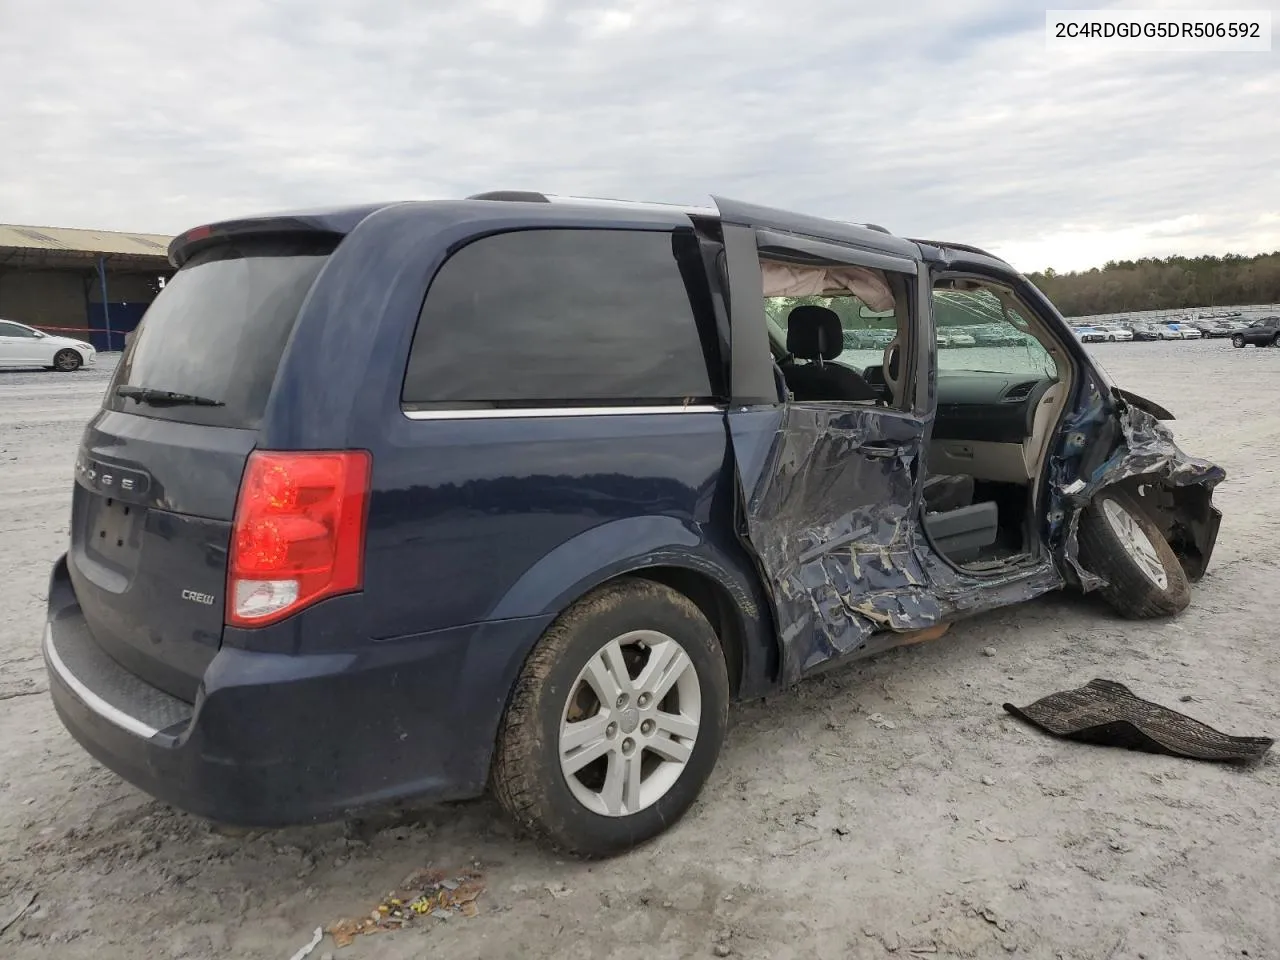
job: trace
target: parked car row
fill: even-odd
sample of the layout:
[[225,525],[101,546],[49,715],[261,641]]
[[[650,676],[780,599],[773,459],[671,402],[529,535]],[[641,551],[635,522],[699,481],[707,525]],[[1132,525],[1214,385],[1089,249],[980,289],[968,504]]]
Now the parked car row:
[[1111,324],[1105,325],[1091,324],[1073,325],[1074,331],[1082,342],[1112,342],[1199,339],[1205,336],[1201,330],[1189,324],[1172,321],[1155,322],[1151,321],[1131,321],[1123,324]]
[[1195,320],[1182,319],[1118,321],[1104,324],[1077,321],[1070,324],[1074,333],[1082,343],[1172,340],[1196,340],[1208,338],[1230,338],[1235,346],[1280,344],[1280,317],[1272,316],[1250,321],[1203,315]]
[[[957,327],[939,327],[936,331],[936,343],[939,348],[947,348],[983,346],[1008,346],[1021,344],[1029,338],[1010,329],[1006,323],[988,325]],[[880,328],[861,329],[856,328],[843,330],[844,350],[882,350],[887,348],[893,340],[894,331]]]
[[886,349],[892,341],[894,336],[894,330],[877,328],[861,329],[843,329],[843,344],[845,350],[851,350]]
[[1245,323],[1245,321],[1235,320],[1210,319],[1189,321],[1194,326],[1201,331],[1202,335],[1207,338],[1228,338]]

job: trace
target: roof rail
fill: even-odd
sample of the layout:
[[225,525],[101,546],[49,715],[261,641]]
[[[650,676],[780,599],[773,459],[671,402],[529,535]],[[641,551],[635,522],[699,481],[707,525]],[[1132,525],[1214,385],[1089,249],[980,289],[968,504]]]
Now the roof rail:
[[535,202],[550,203],[549,199],[545,194],[534,191],[504,190],[494,190],[470,195],[465,199],[472,200],[485,200],[523,202]]
[[717,210],[712,207],[694,207],[668,203],[548,194],[534,191],[494,190],[467,196],[467,200],[482,200],[549,203],[554,204],[585,204],[591,206],[638,210],[655,210],[667,212],[681,212],[691,216],[716,216]]
[[624,199],[551,194],[547,198],[553,203],[578,204],[639,210],[652,210],[670,212],[681,212],[689,215],[716,216],[719,212],[713,207],[704,207],[657,201],[643,201]]

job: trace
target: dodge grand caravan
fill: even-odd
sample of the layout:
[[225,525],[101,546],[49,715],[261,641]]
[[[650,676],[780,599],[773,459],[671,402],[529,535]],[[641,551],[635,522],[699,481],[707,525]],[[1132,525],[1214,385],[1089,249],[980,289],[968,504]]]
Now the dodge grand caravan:
[[[69,549],[52,570],[44,648],[54,705],[69,731],[99,761],[163,801],[221,822],[264,827],[330,819],[396,801],[470,798],[490,787],[515,818],[556,847],[588,856],[616,853],[657,834],[688,810],[718,760],[731,699],[755,698],[833,665],[941,634],[956,619],[1062,588],[1097,590],[1124,616],[1175,615],[1209,562],[1221,520],[1211,496],[1224,471],[1177,449],[1160,406],[1117,387],[1086,353],[1046,297],[1005,262],[967,245],[898,238],[883,230],[723,200],[695,208],[497,192],[460,201],[416,202],[266,216],[196,227],[174,240],[169,255],[178,272],[150,308],[85,432],[76,465]],[[1008,335],[961,350],[938,346],[938,331],[979,321]]]

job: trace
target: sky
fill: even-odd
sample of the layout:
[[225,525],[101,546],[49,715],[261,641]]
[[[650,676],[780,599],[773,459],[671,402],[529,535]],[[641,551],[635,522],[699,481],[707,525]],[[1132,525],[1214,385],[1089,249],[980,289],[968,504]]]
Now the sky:
[[[1044,7],[1017,0],[878,2],[854,0],[237,0],[205,4],[149,0],[0,0],[0,222],[174,234],[201,222],[266,211],[353,202],[456,197],[494,188],[704,204],[716,195],[846,220],[878,223],[901,235],[977,244],[1026,271],[1087,269],[1112,259],[1280,250],[1280,49],[1267,53],[1174,53],[1048,50]],[[1257,0],[1197,1],[1192,9],[1260,7]],[[1134,6],[1056,1],[1054,8]],[[1148,0],[1144,9],[1176,6]]]

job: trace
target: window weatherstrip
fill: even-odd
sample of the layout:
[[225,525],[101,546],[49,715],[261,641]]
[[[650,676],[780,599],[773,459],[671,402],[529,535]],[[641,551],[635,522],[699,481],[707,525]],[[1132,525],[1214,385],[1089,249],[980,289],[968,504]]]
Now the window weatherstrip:
[[915,276],[918,272],[916,261],[883,252],[865,250],[859,247],[758,228],[756,235],[758,249],[762,255],[791,253],[815,260],[875,268]]

